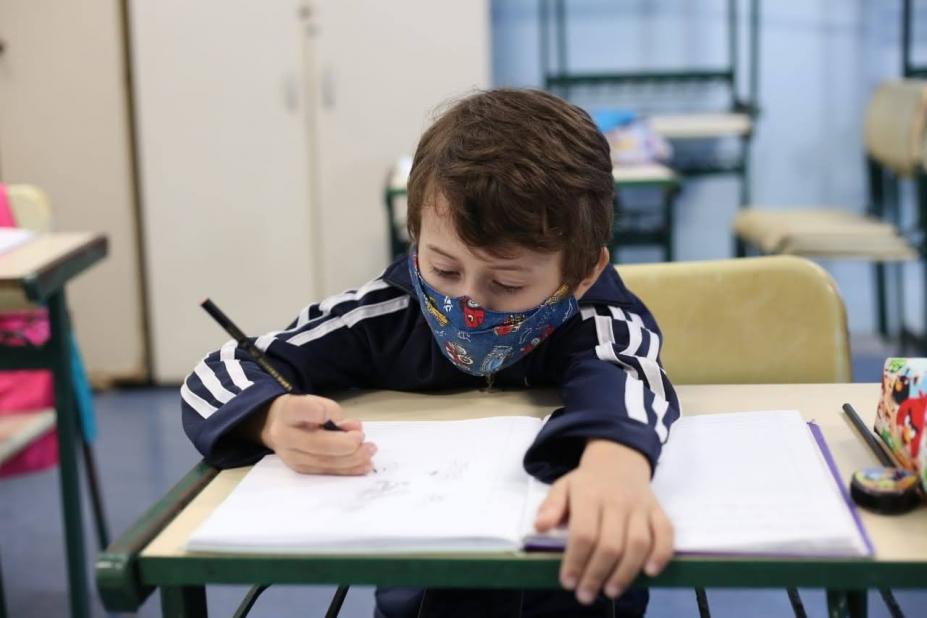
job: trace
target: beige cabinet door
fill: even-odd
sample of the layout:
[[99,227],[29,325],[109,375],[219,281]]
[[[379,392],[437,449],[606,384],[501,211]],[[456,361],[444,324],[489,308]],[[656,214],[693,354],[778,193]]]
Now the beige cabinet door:
[[60,2],[52,0],[0,0],[0,114],[0,180],[6,183],[27,183],[39,186],[50,195],[57,230],[88,230],[106,233],[110,242],[110,257],[67,288],[74,326],[90,375],[97,380],[145,377],[146,371],[135,212],[131,174],[129,128],[122,31],[119,0],[86,0],[79,2]]
[[388,259],[387,222],[383,193],[387,171],[400,155],[411,155],[423,130],[429,126],[434,110],[450,99],[490,85],[489,9],[487,0],[396,0],[308,0],[313,25],[306,36],[313,61],[310,76],[316,86],[307,88],[317,114],[314,123],[318,156],[316,194],[322,258],[321,287],[326,294],[359,285],[380,272]]
[[132,0],[129,7],[132,27],[146,259],[155,379],[163,384],[180,382],[205,353],[220,346],[228,337],[198,305],[209,296],[247,333],[256,335],[285,325],[316,294],[313,258],[306,107],[301,87],[303,66],[302,21],[297,0],[258,1],[196,0]]
[[357,286],[382,272],[388,257],[382,194],[387,169],[399,155],[411,153],[434,107],[449,97],[489,82],[488,2],[339,0],[225,1],[131,0],[131,11],[144,223],[155,380],[179,382],[206,352],[217,347],[228,338],[198,307],[199,300],[208,295],[251,335],[282,327],[306,304],[330,293]]

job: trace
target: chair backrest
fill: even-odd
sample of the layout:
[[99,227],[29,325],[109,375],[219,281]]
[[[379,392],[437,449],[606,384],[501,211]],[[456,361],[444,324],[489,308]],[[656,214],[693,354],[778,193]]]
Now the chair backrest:
[[790,255],[726,260],[630,265],[616,267],[627,286],[640,297],[653,313],[663,333],[664,346],[661,357],[669,378],[679,384],[756,383],[810,383],[849,382],[851,378],[848,334],[844,304],[833,280],[822,268],[806,259]]
[[50,230],[52,221],[52,212],[50,202],[46,193],[35,186],[23,184],[7,185],[7,193],[13,213],[14,218],[19,227],[39,232],[45,232]]
[[899,176],[908,177],[924,162],[925,126],[927,122],[927,80],[894,80],[881,83],[873,95],[867,109],[864,130],[865,151],[873,159]]

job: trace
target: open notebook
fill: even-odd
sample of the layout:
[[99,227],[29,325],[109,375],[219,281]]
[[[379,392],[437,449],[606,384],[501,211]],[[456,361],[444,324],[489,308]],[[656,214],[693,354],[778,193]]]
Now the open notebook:
[[[523,471],[521,458],[544,422],[532,417],[498,417],[468,421],[370,422],[364,425],[366,436],[377,444],[376,472],[363,477],[305,476],[291,471],[273,454],[262,459],[191,537],[186,548],[191,551],[263,553],[345,553],[463,551],[503,551],[562,548],[566,537],[562,532],[543,536],[535,534],[532,520],[547,489]],[[871,548],[835,476],[811,430],[796,411],[774,411],[684,417],[674,424],[653,480],[654,488],[676,529],[676,552],[843,556],[871,555]]]

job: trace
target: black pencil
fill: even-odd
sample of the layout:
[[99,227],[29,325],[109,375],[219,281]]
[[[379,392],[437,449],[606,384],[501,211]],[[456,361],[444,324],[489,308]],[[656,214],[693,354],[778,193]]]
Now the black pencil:
[[[208,297],[201,303],[201,307],[223,327],[252,358],[256,363],[270,375],[289,393],[294,392],[294,387],[274,368],[266,357],[254,344]],[[344,431],[330,419],[320,426],[327,431]]]
[[894,467],[895,464],[883,449],[875,437],[865,425],[851,404],[845,403],[842,407],[844,411],[858,432],[879,460],[882,465],[888,467]]

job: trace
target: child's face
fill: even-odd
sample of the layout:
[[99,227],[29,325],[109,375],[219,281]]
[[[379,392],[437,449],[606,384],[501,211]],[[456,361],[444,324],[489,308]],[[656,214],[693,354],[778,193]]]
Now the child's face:
[[[534,308],[552,296],[563,285],[561,264],[562,251],[544,253],[517,246],[506,250],[506,257],[499,257],[467,245],[459,238],[449,214],[445,199],[439,195],[436,205],[423,208],[418,249],[418,259],[421,275],[430,286],[449,297],[468,296],[488,310],[517,312]],[[589,287],[584,280],[576,290],[577,299]]]

